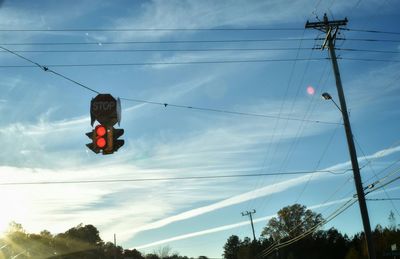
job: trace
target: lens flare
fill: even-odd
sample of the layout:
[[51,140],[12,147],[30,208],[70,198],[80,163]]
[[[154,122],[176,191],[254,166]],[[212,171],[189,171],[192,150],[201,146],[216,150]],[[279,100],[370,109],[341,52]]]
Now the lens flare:
[[308,86],[307,89],[307,93],[310,95],[314,95],[315,94],[315,90],[312,86]]

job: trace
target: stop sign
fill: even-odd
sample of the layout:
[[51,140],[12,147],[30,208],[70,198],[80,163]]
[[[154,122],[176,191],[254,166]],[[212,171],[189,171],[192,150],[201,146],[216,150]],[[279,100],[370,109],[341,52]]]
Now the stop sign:
[[99,94],[94,98],[92,99],[90,108],[91,120],[92,127],[96,119],[100,124],[107,126],[114,126],[117,122],[120,123],[121,119],[121,108],[120,99],[115,99],[112,95],[108,94]]

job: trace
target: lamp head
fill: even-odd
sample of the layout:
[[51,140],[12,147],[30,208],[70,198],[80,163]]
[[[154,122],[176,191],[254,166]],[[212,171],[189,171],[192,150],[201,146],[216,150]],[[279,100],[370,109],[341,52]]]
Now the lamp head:
[[331,100],[332,98],[332,97],[329,93],[325,92],[322,94],[322,97],[326,100]]

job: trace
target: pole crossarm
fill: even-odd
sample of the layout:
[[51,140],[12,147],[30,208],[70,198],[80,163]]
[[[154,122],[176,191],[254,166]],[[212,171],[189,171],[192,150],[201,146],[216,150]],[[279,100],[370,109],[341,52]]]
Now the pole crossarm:
[[324,20],[325,21],[317,22],[311,22],[307,21],[305,27],[305,28],[324,29],[326,29],[325,30],[329,28],[342,26],[346,26],[348,22],[347,18],[346,18],[343,20],[332,21],[328,21],[326,14],[325,13]]

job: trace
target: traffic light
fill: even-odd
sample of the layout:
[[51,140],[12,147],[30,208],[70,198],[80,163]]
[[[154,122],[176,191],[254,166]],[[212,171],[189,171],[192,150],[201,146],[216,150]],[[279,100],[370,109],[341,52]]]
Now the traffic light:
[[90,143],[86,144],[87,147],[97,154],[101,152],[104,155],[111,154],[118,150],[122,146],[124,145],[124,140],[117,139],[124,134],[124,129],[116,129],[111,126],[97,125],[93,131],[85,134],[93,141]]

